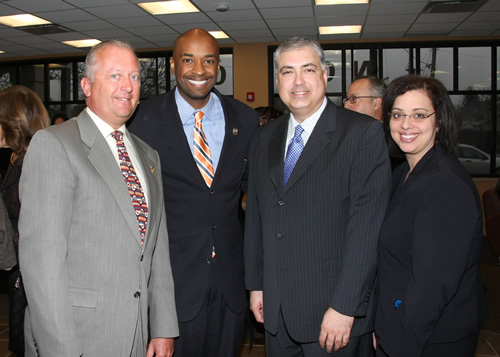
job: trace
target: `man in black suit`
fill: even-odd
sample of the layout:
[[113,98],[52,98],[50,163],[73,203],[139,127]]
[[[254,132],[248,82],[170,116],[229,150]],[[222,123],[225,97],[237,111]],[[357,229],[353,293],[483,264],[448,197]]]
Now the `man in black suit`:
[[[244,335],[244,323],[248,305],[244,283],[243,244],[243,231],[238,215],[242,192],[246,192],[247,182],[247,156],[251,139],[259,124],[258,115],[254,110],[238,101],[220,94],[214,87],[220,66],[218,42],[203,29],[191,29],[176,39],[170,65],[171,71],[176,75],[177,87],[166,94],[149,99],[140,104],[139,109],[129,128],[159,152],[161,162],[170,246],[171,262],[175,285],[176,304],[179,322],[180,336],[175,342],[175,355],[191,357],[202,356],[236,356]],[[202,111],[201,127],[195,135],[195,119]],[[200,145],[205,147],[205,159],[199,157]],[[198,143],[196,137],[205,139],[205,143]]]
[[281,44],[275,52],[276,82],[280,97],[291,113],[264,125],[255,136],[250,151],[250,172],[246,216],[245,245],[245,262],[246,286],[250,293],[250,306],[257,320],[264,323],[266,331],[266,350],[268,356],[326,356],[334,350],[338,356],[369,356],[372,352],[372,340],[374,301],[372,294],[376,268],[376,250],[378,234],[389,198],[390,178],[390,164],[381,123],[367,116],[338,107],[326,99],[327,71],[323,52],[318,42],[296,37]]

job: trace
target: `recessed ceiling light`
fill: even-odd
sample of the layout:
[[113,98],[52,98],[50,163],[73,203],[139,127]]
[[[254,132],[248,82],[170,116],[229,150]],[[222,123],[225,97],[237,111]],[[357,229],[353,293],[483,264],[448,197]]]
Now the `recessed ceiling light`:
[[100,43],[102,41],[95,39],[86,39],[82,40],[77,40],[67,41],[63,41],[61,42],[67,45],[80,48],[85,47],[91,47]]
[[41,25],[52,24],[48,21],[30,14],[17,14],[19,15],[3,16],[0,17],[0,23],[12,27],[17,27],[28,26]]
[[315,0],[315,4],[318,5],[333,5],[352,4],[365,4],[369,3],[369,0]]
[[352,25],[350,26],[325,26],[319,27],[319,31],[320,35],[335,34],[345,34],[360,33],[363,26],[359,25]]
[[0,49],[0,54],[5,53],[5,51],[1,51]]
[[209,32],[214,38],[219,39],[229,38],[229,36],[223,31],[209,31]]
[[169,1],[147,2],[137,4],[142,8],[153,15],[170,14],[184,13],[199,12],[198,8],[197,8],[187,0],[171,0]]

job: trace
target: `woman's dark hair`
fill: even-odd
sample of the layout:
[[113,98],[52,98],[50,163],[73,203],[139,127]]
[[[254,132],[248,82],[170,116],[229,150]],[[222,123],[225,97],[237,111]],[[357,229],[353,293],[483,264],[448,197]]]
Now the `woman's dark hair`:
[[64,122],[65,121],[69,120],[69,116],[62,112],[58,112],[53,115],[51,119],[51,125],[54,125],[57,118],[62,118]]
[[383,122],[388,141],[390,154],[393,156],[403,156],[403,153],[392,139],[390,133],[390,115],[396,98],[410,91],[423,91],[431,101],[435,111],[436,127],[439,129],[436,134],[436,140],[446,152],[457,155],[458,151],[458,129],[453,106],[446,89],[440,81],[434,78],[415,75],[404,75],[393,80],[389,85],[383,99]]
[[6,145],[12,149],[14,154],[11,160],[13,162],[21,154],[26,151],[30,141],[35,132],[48,126],[50,122],[48,113],[42,102],[36,93],[30,89],[23,86],[13,86],[0,91],[0,123],[5,139]]

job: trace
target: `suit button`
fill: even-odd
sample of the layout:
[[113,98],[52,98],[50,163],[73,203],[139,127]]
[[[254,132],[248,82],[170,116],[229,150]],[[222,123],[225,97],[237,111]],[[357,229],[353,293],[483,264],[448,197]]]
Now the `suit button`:
[[210,192],[210,196],[211,195],[215,194],[215,190],[211,190]]
[[207,264],[211,264],[211,263],[210,259],[206,259],[205,263]]
[[277,233],[276,236],[277,239],[282,239],[284,235],[281,233]]
[[278,202],[279,206],[282,206],[286,203],[282,200],[279,200]]
[[215,224],[212,225],[212,230],[213,230],[217,229],[217,225]]
[[136,293],[135,291],[134,298],[139,298],[140,297],[140,293],[138,290]]

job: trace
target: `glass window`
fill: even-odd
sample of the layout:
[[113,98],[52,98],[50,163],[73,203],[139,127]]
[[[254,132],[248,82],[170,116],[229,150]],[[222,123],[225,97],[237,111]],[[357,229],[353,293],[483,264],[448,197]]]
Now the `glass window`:
[[70,63],[53,63],[49,64],[49,84],[50,82],[49,99],[51,101],[68,101],[73,100],[73,82],[72,69],[73,65],[70,61]]
[[453,90],[453,48],[435,48],[424,48],[420,49],[420,74],[423,76],[436,78],[442,82],[448,90]]
[[394,79],[402,75],[405,75],[409,73],[411,69],[410,64],[410,60],[409,49],[383,49],[383,79],[387,82],[385,83],[390,83]]
[[44,88],[44,64],[36,64],[34,65],[26,65],[20,66],[20,84],[31,89],[40,97],[42,101],[45,101]]
[[158,86],[158,79],[157,58],[140,58],[139,60],[141,75],[141,89],[140,98],[146,98],[156,95]]
[[81,84],[81,79],[84,77],[85,73],[85,66],[84,62],[79,62],[77,63],[78,81],[78,100],[85,100],[85,96],[81,87],[80,82]]
[[14,84],[13,81],[15,77],[15,73],[17,72],[17,68],[13,66],[8,66],[0,68],[0,90],[3,89],[10,87]]
[[79,104],[54,104],[47,106],[48,114],[49,112],[49,116],[51,119],[53,115],[57,113],[65,113],[70,118],[74,117],[80,114],[80,112],[87,106],[83,103]]
[[[352,63],[351,74],[353,79],[364,76],[377,76],[378,72],[378,49],[357,49],[352,51]],[[349,86],[351,82],[350,79],[346,85]]]
[[[470,174],[474,176],[490,175],[490,154],[492,150],[491,143],[491,119],[490,115],[491,109],[491,95],[487,95],[465,94],[466,95],[454,95],[450,96],[455,108],[456,118],[458,122],[459,130],[460,153],[459,159]],[[497,165],[500,169],[500,157]]]
[[325,50],[325,59],[328,70],[328,82],[326,92],[329,93],[338,93],[342,92],[342,50]]
[[458,81],[460,90],[487,90],[491,89],[491,47],[462,47],[458,49],[458,57],[459,66]]

